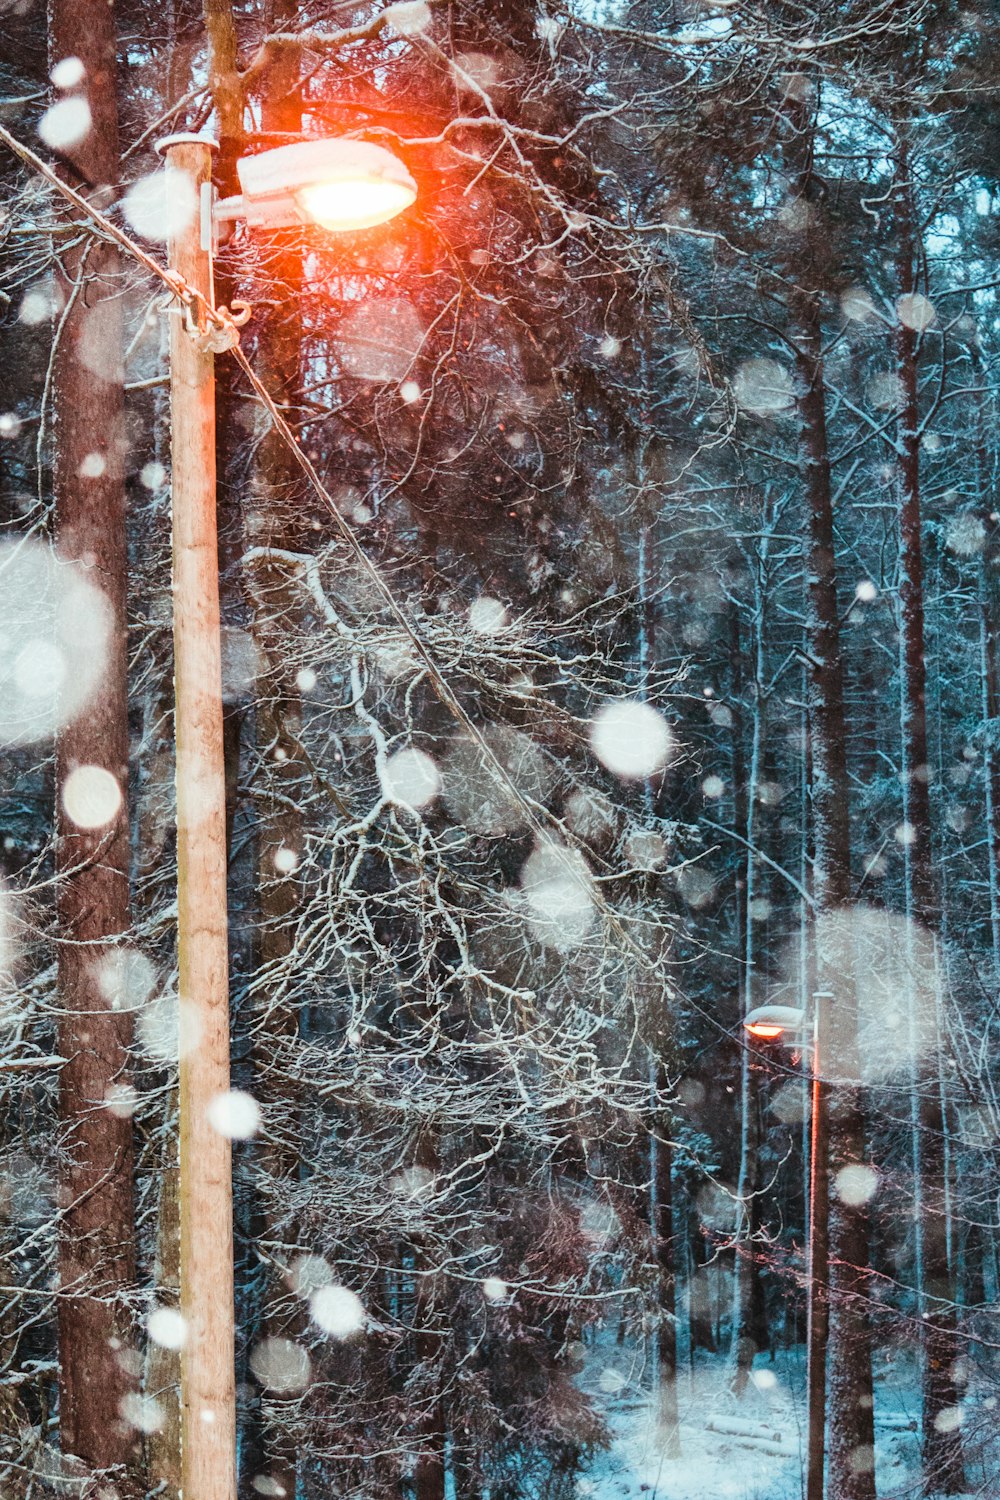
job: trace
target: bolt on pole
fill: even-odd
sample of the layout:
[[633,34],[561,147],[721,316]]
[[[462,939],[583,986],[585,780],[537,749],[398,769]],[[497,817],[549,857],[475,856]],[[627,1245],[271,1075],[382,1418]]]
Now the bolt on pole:
[[[179,1098],[180,1298],[187,1331],[181,1358],[181,1461],[184,1500],[236,1500],[233,1252],[231,1145],[208,1121],[211,1101],[229,1088],[227,869],[216,497],[214,360],[204,343],[191,335],[187,311],[179,308],[170,316],[173,600],[177,822],[180,1035]],[[203,202],[202,186],[211,182],[212,142],[183,135],[164,142],[168,202],[194,188],[194,202]],[[212,263],[201,214],[197,213],[168,240],[169,265],[193,290],[212,301]]]

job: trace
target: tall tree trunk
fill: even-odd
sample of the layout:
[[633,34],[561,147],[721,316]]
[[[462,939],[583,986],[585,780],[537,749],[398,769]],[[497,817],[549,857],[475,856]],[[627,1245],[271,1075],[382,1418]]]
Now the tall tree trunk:
[[[673,1222],[672,1147],[665,1133],[670,1126],[659,1113],[658,1101],[666,1092],[666,1071],[662,1060],[667,1040],[664,1026],[651,1051],[649,1065],[652,1112],[649,1137],[649,1222],[659,1274],[657,1291],[658,1309],[654,1379],[658,1431],[666,1457],[677,1458],[681,1453],[677,1392],[676,1260]],[[638,654],[639,697],[648,699],[656,668],[656,628],[658,616],[655,557],[655,515],[646,515],[640,532],[637,568],[639,613]],[[633,445],[636,457],[635,482],[638,494],[644,493],[647,478],[645,444],[641,441]],[[647,816],[655,815],[657,797],[653,781],[648,777],[643,785]]]
[[[755,1246],[761,1211],[757,1194],[760,1113],[758,1109],[750,1045],[740,1047],[740,1150],[736,1197],[737,1214],[732,1323],[732,1388],[738,1396],[745,1390],[759,1342],[762,1298]],[[742,805],[744,817],[740,832],[745,843],[745,877],[743,894],[741,1016],[746,1016],[755,1005],[756,933],[753,914],[758,866],[756,855],[758,810],[766,730],[764,631],[768,536],[765,520],[760,543],[759,570],[754,581],[753,635],[754,639],[753,691],[753,718],[749,766]],[[735,732],[740,734],[743,705]]]
[[[939,913],[934,879],[927,719],[923,555],[921,529],[917,339],[912,316],[897,317],[895,344],[900,401],[897,441],[899,500],[901,778],[906,836],[904,843],[907,918],[936,931]],[[922,1304],[922,1422],[924,1463],[928,1485],[950,1494],[964,1489],[964,1465],[958,1413],[963,1393],[953,1376],[957,1352],[954,1292],[947,1250],[947,1220],[945,1208],[944,1114],[934,1048],[928,1057],[918,1056],[914,1064],[918,1096],[914,1135],[915,1221],[918,1249],[918,1297]],[[905,140],[899,146],[895,192],[896,272],[901,311],[915,292],[916,242],[908,154]],[[923,1031],[919,1017],[914,1030]]]
[[[134,1384],[115,1353],[130,1330],[126,1299],[134,1277],[133,1151],[131,1118],[103,1106],[110,1090],[127,1082],[129,1033],[127,1010],[113,1008],[114,996],[101,981],[129,924],[129,863],[126,590],[121,266],[117,249],[84,233],[78,234],[62,259],[62,286],[68,305],[54,354],[52,388],[55,509],[60,555],[87,570],[109,602],[112,626],[107,668],[93,698],[58,737],[56,770],[60,1020],[58,1049],[68,1060],[61,1072],[59,1106],[65,1138],[59,1248],[60,1295],[58,1299],[60,1430],[63,1448],[98,1470],[129,1462],[134,1452],[134,1435],[122,1418],[121,1403]],[[84,63],[92,126],[65,169],[73,184],[87,192],[116,184],[119,170],[116,89],[116,38],[112,11],[103,0],[51,0],[49,14],[50,63],[76,56]],[[114,820],[95,830],[82,829],[65,813],[61,795],[68,775],[79,766],[98,766],[113,775],[123,794]]]
[[[815,295],[801,294],[794,309],[800,431],[800,464],[808,516],[803,549],[807,586],[806,640],[810,669],[808,679],[814,864],[813,905],[818,921],[849,903],[852,893],[850,828],[844,704],[844,672],[840,634],[819,301]],[[866,1307],[868,1232],[866,1208],[835,1198],[830,1210],[830,1289],[827,1397],[829,1495],[835,1500],[875,1500],[873,1394],[870,1331]],[[836,1170],[864,1159],[864,1133],[857,1059],[857,1011],[853,974],[823,978],[819,981],[826,990],[832,977],[837,995],[826,1021],[828,1057],[836,1059],[835,1102],[830,1119],[829,1160]]]
[[[673,1149],[665,1133],[661,1137],[655,1134],[657,1121],[651,1133],[650,1189],[651,1225],[659,1274],[659,1317],[656,1334],[656,1400],[655,1415],[658,1437],[664,1456],[675,1459],[681,1456],[677,1385],[676,1257],[673,1217]],[[665,1071],[661,1064],[653,1076],[657,1098],[667,1088]],[[661,1116],[662,1125],[669,1129],[669,1122]]]
[[[291,604],[287,565],[255,564],[250,588],[253,635],[264,676],[254,715],[258,753],[270,762],[261,779],[264,791],[257,804],[257,862],[258,918],[255,969],[277,976],[293,949],[295,915],[299,902],[298,860],[301,856],[302,830],[298,809],[303,772],[299,748],[300,700],[284,659],[284,611]],[[254,477],[256,497],[254,529],[246,545],[297,549],[301,530],[297,514],[301,473],[280,435],[271,427],[260,443]],[[301,321],[298,310],[302,258],[289,250],[283,257],[289,292],[268,326],[258,362],[264,383],[280,404],[293,403],[300,386]],[[300,1107],[297,1099],[276,1096],[266,1080],[283,1077],[284,1069],[271,1069],[275,1047],[292,1047],[299,1032],[299,1015],[293,1005],[275,1000],[272,985],[259,992],[257,1012],[266,1014],[266,1023],[256,1026],[255,1076],[262,1101],[286,1119]],[[280,49],[261,79],[261,124],[264,131],[293,135],[301,130],[300,55],[296,48]],[[280,1144],[268,1143],[261,1146],[257,1163],[267,1178],[264,1234],[272,1244],[287,1238],[284,1184],[295,1180],[299,1169],[295,1154]],[[278,1492],[294,1500],[297,1486],[297,1451],[280,1421],[265,1422],[262,1437],[264,1468]],[[263,1290],[262,1336],[290,1336],[287,1309],[276,1317],[274,1303],[287,1303],[284,1284],[272,1284]],[[265,15],[268,30],[286,30],[296,14],[293,0],[275,0]]]

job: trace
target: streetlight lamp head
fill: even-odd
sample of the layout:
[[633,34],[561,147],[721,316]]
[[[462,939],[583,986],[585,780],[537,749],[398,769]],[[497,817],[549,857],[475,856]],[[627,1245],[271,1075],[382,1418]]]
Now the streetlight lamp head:
[[800,1040],[804,1016],[801,1008],[777,1005],[768,1005],[754,1008],[744,1017],[743,1026],[748,1035],[760,1040],[773,1041],[782,1040],[788,1045],[795,1046]]
[[331,232],[349,232],[371,228],[391,219],[414,203],[418,189],[406,167],[387,150],[369,142],[332,138],[299,142],[242,158],[236,165],[242,192],[241,198],[222,201],[216,208],[220,218],[241,217],[251,226],[278,227],[314,223]]

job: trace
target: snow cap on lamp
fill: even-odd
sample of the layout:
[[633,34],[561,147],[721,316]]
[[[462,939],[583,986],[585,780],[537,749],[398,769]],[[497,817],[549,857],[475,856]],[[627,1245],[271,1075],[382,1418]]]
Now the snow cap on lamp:
[[[333,232],[348,232],[372,227],[387,221],[411,205],[417,196],[416,184],[405,166],[390,152],[370,142],[338,138],[303,141],[241,158],[236,165],[242,192],[240,215],[250,225],[277,227],[314,223]],[[226,200],[218,207],[225,212]]]

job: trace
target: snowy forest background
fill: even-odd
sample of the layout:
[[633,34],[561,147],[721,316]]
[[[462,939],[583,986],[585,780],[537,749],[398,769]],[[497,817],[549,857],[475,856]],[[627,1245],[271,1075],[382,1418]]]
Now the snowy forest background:
[[[999,13],[946,0],[450,1],[388,5],[245,0],[3,0],[0,118],[160,260],[171,207],[158,197],[156,137],[209,124],[220,140],[217,182],[232,193],[237,156],[304,135],[353,134],[392,147],[419,182],[415,209],[363,237],[238,229],[219,254],[217,298],[254,306],[241,343],[337,506],[334,517],[227,354],[219,356],[220,509],[230,853],[233,1089],[219,1122],[234,1141],[241,1494],[419,1500],[636,1495],[774,1500],[802,1494],[809,1058],[743,1039],[746,1010],[831,997],[832,1232],[827,1436],[830,1500],[997,1492],[1000,819],[997,206]],[[3,981],[0,1020],[0,1495],[177,1496],[177,1050],[169,530],[169,427],[164,289],[2,148],[0,376]],[[112,774],[124,796],[103,821],[74,815],[82,767]]]

